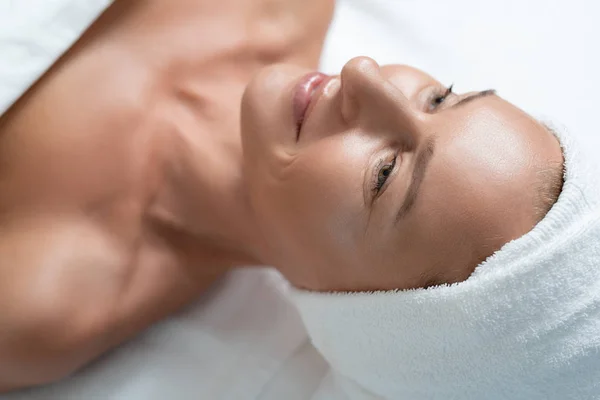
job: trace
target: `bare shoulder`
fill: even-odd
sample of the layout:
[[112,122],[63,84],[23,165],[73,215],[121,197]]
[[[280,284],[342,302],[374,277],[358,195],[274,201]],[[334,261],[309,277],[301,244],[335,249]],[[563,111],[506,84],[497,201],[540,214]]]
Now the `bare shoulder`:
[[201,280],[169,249],[162,250],[150,241],[140,240],[140,247],[127,246],[103,224],[96,223],[93,218],[76,214],[68,215],[54,214],[46,216],[33,213],[28,216],[17,215],[11,220],[5,219],[0,231],[0,352],[0,391],[49,383],[64,378],[109,349],[132,337],[150,325],[193,301],[217,276],[204,275]]
[[0,324],[3,328],[0,337],[0,387],[18,387],[48,382],[70,373],[73,367],[95,351],[110,327],[111,314],[126,276],[127,257],[112,240],[94,225],[77,218],[54,215],[47,218],[40,215],[16,215],[11,218],[5,218],[0,237],[0,309]]

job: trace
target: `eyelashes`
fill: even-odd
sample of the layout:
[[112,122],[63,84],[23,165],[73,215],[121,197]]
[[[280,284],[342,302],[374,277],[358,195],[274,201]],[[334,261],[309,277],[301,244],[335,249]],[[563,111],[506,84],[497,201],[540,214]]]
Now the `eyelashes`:
[[445,102],[445,101],[452,93],[453,85],[452,83],[449,87],[445,88],[441,88],[435,91],[431,96],[428,102],[429,111],[433,111]]
[[[374,198],[380,194],[384,188],[388,180],[396,168],[399,155],[397,152],[392,158],[386,157],[379,161],[376,167],[373,171],[372,182],[372,186],[371,188]],[[428,98],[427,103],[428,110],[433,112],[445,102],[453,94],[453,88],[454,84],[452,84],[446,88],[442,87],[437,88]]]
[[373,185],[372,190],[375,195],[379,194],[390,176],[394,170],[399,155],[395,154],[392,160],[381,160],[377,166],[374,170]]

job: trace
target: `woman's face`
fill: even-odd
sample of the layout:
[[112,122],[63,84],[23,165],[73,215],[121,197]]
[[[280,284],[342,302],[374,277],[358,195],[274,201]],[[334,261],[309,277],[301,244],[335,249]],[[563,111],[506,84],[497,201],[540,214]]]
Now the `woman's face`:
[[[549,162],[560,162],[562,158],[559,143],[544,127],[519,109],[489,91],[457,94],[421,71],[405,66],[393,65],[380,67],[371,59],[360,57],[347,62],[339,76],[326,78],[309,98],[305,93],[323,78],[295,66],[274,66],[263,71],[247,86],[242,105],[242,128],[246,175],[250,199],[260,232],[268,244],[264,261],[277,266],[295,286],[316,290],[371,290],[420,287],[467,279],[475,266],[507,242],[528,232],[536,223],[533,207],[537,174]],[[311,102],[305,114],[306,99]]]

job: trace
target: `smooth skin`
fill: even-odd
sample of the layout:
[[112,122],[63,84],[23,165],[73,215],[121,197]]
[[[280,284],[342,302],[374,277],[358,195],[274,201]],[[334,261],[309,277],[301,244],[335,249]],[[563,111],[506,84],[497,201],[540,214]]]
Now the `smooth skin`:
[[360,57],[347,62],[340,75],[326,82],[311,107],[298,135],[291,111],[294,86],[309,71],[295,66],[274,66],[261,72],[248,86],[242,106],[242,124],[246,178],[257,226],[269,240],[270,246],[263,259],[276,266],[297,287],[321,291],[348,291],[416,288],[465,280],[477,265],[507,242],[528,232],[539,221],[535,209],[538,182],[543,171],[553,167],[561,178],[562,154],[558,141],[544,126],[513,105],[490,92],[458,94],[449,93],[446,87],[425,73],[407,66],[393,65],[381,67],[370,58]]
[[333,1],[315,0],[152,0],[144,1],[116,1],[61,60],[0,119],[0,355],[0,392],[51,382],[67,376],[102,353],[197,299],[209,285],[233,267],[260,263],[254,225],[247,210],[241,174],[240,101],[248,81],[260,69],[275,62],[288,62],[315,70],[333,9]]

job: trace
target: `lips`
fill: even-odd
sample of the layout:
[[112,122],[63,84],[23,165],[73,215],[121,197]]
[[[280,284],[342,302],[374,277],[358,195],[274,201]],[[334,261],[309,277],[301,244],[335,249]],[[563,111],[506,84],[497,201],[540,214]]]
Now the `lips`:
[[297,136],[300,133],[302,126],[308,115],[309,107],[317,92],[317,91],[323,83],[328,77],[327,75],[317,72],[316,72],[305,75],[296,86],[293,95],[293,113],[297,129]]

